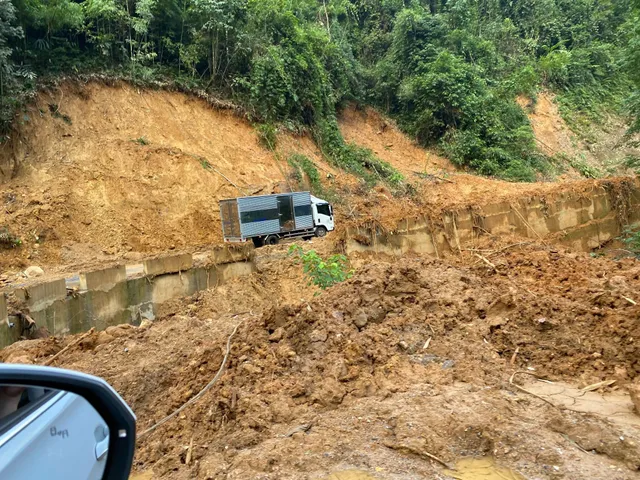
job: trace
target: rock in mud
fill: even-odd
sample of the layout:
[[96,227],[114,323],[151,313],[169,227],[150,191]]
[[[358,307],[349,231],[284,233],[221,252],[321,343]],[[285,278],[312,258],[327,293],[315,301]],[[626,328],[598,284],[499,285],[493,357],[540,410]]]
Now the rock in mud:
[[363,328],[367,325],[368,321],[368,317],[366,313],[362,311],[361,310],[354,318],[354,323],[359,329]]
[[284,330],[282,327],[278,327],[269,337],[270,342],[278,342],[283,339],[284,334]]
[[27,268],[24,272],[24,273],[27,277],[28,278],[35,278],[43,276],[45,272],[44,271],[41,267],[36,266],[32,266]]
[[323,330],[315,330],[310,333],[309,340],[312,342],[324,342],[327,340],[328,336],[327,332]]

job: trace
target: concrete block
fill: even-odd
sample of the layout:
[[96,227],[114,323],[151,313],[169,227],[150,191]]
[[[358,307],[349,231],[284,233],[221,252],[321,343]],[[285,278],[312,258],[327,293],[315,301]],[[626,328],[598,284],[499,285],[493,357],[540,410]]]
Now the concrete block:
[[6,323],[8,315],[7,309],[6,298],[4,293],[0,292],[0,322],[5,323]]
[[217,265],[236,262],[239,261],[245,261],[249,259],[252,249],[252,245],[245,244],[240,246],[231,246],[227,245],[219,247],[216,247],[212,250],[209,258],[211,262]]
[[56,301],[66,298],[67,292],[65,278],[58,280],[37,284],[22,288],[17,289],[13,292],[18,300],[26,303],[30,311],[36,311],[44,309]]
[[106,269],[80,274],[80,288],[83,290],[92,290],[109,291],[117,284],[126,280],[126,266],[122,265]]
[[148,276],[154,275],[152,276],[170,273],[183,272],[193,267],[193,259],[191,254],[181,254],[179,255],[161,257],[144,261],[143,266],[144,274]]
[[17,319],[14,317],[10,317],[8,320],[6,319],[0,322],[0,349],[8,346],[20,339],[20,329],[16,323]]

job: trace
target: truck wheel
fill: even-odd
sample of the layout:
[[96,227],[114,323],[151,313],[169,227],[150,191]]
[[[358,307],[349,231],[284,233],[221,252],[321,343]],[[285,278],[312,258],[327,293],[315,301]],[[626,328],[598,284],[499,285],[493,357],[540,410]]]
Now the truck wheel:
[[253,237],[252,240],[255,248],[259,248],[263,246],[264,245],[264,241],[262,238],[258,237]]
[[265,244],[270,245],[276,245],[279,243],[279,239],[278,237],[274,235],[269,235],[265,240]]
[[327,231],[326,227],[322,226],[318,226],[315,232],[315,233],[317,237],[322,237],[326,236],[327,232]]

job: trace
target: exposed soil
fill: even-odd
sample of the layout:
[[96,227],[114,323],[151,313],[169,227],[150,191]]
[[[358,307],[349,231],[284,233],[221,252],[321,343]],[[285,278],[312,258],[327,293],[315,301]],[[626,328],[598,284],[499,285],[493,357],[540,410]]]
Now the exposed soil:
[[578,134],[573,132],[562,117],[554,95],[548,92],[542,92],[537,95],[535,103],[525,97],[519,97],[518,102],[527,112],[536,140],[538,148],[546,155],[556,158],[567,171],[561,175],[560,180],[573,180],[582,178],[582,173],[571,164],[572,160],[592,168],[604,174],[624,174],[629,173],[623,162],[628,155],[636,156],[640,154],[639,150],[630,146],[626,137],[628,126],[622,117],[610,116],[599,125],[590,124],[581,126],[582,132]]
[[41,94],[37,103],[30,108],[12,143],[0,149],[0,226],[22,240],[22,247],[1,251],[0,266],[4,273],[16,273],[33,264],[42,267],[48,274],[61,268],[72,271],[116,261],[135,261],[145,256],[169,250],[191,251],[222,241],[217,200],[245,194],[273,193],[306,186],[296,185],[286,159],[293,152],[306,154],[318,166],[325,189],[335,192],[339,231],[351,225],[374,221],[391,231],[403,219],[455,208],[570,189],[589,189],[590,182],[517,184],[478,177],[459,172],[445,159],[414,144],[390,121],[374,111],[348,108],[339,122],[346,138],[370,149],[400,170],[418,193],[410,197],[395,197],[383,185],[368,191],[358,179],[329,165],[309,137],[280,132],[276,154],[262,147],[252,126],[229,110],[216,110],[203,100],[169,91],[142,91],[129,85],[106,86],[94,82],[83,86],[71,83]]
[[[483,456],[495,459],[497,472],[532,479],[640,479],[640,430],[635,421],[615,422],[606,415],[629,412],[640,396],[640,263],[633,259],[596,258],[516,238],[481,237],[473,248],[440,260],[408,254],[400,258],[359,254],[349,257],[356,274],[351,279],[322,293],[310,285],[284,245],[256,251],[256,273],[194,296],[164,303],[155,322],[135,327],[123,325],[90,335],[56,360],[56,365],[99,375],[111,383],[136,412],[141,432],[195,396],[219,370],[229,333],[238,325],[225,374],[198,402],[139,441],[134,466],[140,478],[260,479],[373,478],[387,479],[452,478],[433,455],[452,467],[465,457]],[[316,163],[326,189],[337,194],[338,233],[305,246],[326,255],[336,250],[347,227],[372,221],[392,231],[400,220],[510,199],[592,190],[592,181],[517,184],[476,177],[456,170],[448,161],[413,144],[379,113],[348,108],[339,122],[346,139],[369,148],[400,170],[415,187],[416,195],[396,198],[383,185],[366,192],[359,180],[330,166],[310,139],[280,132],[276,152],[263,149],[251,125],[229,111],[212,110],[206,102],[182,94],[92,83],[82,88],[70,84],[42,95],[11,149],[2,152],[3,181],[0,185],[0,222],[23,240],[22,247],[1,254],[2,277],[33,263],[44,267],[45,275],[121,261],[132,263],[157,252],[206,250],[207,245],[221,242],[217,200],[229,196],[287,191],[294,181],[286,161],[289,153],[304,153]],[[42,363],[74,340],[74,336],[18,342],[0,351],[1,362]],[[569,148],[551,102],[547,113],[533,113],[549,120],[553,128],[533,122],[537,135],[552,148]],[[616,401],[589,407],[587,414],[579,404],[603,392]],[[616,380],[586,397],[580,389],[607,380]],[[547,392],[538,388],[536,377],[555,382]],[[21,165],[13,179],[5,166]],[[571,392],[561,399],[554,389]],[[536,390],[543,399],[520,389]],[[623,183],[613,179],[612,192]]]
[[[103,376],[124,396],[136,413],[142,431],[194,396],[213,376],[222,362],[225,340],[235,325],[242,322],[234,339],[228,369],[220,380],[200,401],[138,442],[136,469],[153,472],[153,478],[322,478],[333,471],[355,469],[367,471],[376,478],[447,478],[439,464],[428,460],[427,452],[451,464],[466,456],[489,455],[528,478],[640,478],[640,428],[608,422],[605,416],[555,408],[509,385],[509,377],[516,369],[581,387],[612,378],[617,395],[626,395],[624,386],[640,379],[639,306],[626,301],[640,292],[640,266],[637,261],[616,262],[529,244],[508,248],[487,243],[478,247],[496,266],[497,271],[469,256],[445,261],[411,256],[386,260],[365,255],[352,258],[357,271],[353,278],[318,295],[305,286],[300,267],[279,246],[262,251],[258,257],[259,273],[191,298],[166,304],[158,322],[138,328],[122,325],[94,335],[64,355],[58,365]],[[23,341],[0,351],[2,361],[41,362],[72,339]]]

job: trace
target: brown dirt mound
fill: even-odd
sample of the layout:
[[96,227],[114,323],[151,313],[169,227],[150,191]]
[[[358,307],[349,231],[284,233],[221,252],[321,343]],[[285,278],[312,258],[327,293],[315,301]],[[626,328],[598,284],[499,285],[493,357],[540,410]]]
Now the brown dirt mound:
[[82,87],[66,83],[57,90],[43,93],[28,112],[30,121],[20,129],[19,149],[3,149],[0,165],[18,161],[20,168],[15,178],[4,178],[0,188],[0,223],[23,240],[23,248],[3,252],[2,266],[78,264],[99,258],[105,261],[131,252],[154,253],[173,248],[182,249],[220,243],[221,231],[217,200],[242,195],[271,193],[289,189],[286,155],[297,148],[311,156],[322,169],[333,172],[313,150],[313,144],[307,138],[296,138],[283,134],[282,159],[261,146],[252,126],[229,111],[211,109],[205,101],[179,93],[166,91],[143,91],[125,84],[110,86],[91,83]]
[[[461,257],[460,265],[418,257],[384,260],[366,256],[353,261],[363,265],[352,279],[315,297],[280,246],[267,251],[260,271],[252,277],[168,306],[160,320],[145,328],[121,328],[99,334],[61,359],[60,366],[95,373],[109,380],[135,409],[141,431],[191,398],[212,378],[221,363],[225,341],[232,328],[243,320],[233,344],[229,367],[217,385],[199,402],[140,442],[135,464],[142,470],[152,468],[157,478],[313,478],[341,468],[362,468],[385,478],[416,478],[437,476],[440,467],[425,460],[427,451],[450,462],[467,455],[490,455],[527,476],[570,479],[603,478],[614,464],[617,479],[637,478],[640,438],[637,429],[610,425],[598,417],[557,410],[509,386],[508,377],[516,369],[584,385],[615,377],[621,383],[640,377],[638,307],[623,299],[640,290],[638,262],[614,262],[531,245],[513,247],[485,244],[480,249],[497,269]],[[7,348],[2,355],[32,355],[34,361],[62,347],[42,339]],[[580,448],[604,454],[595,457]]]

